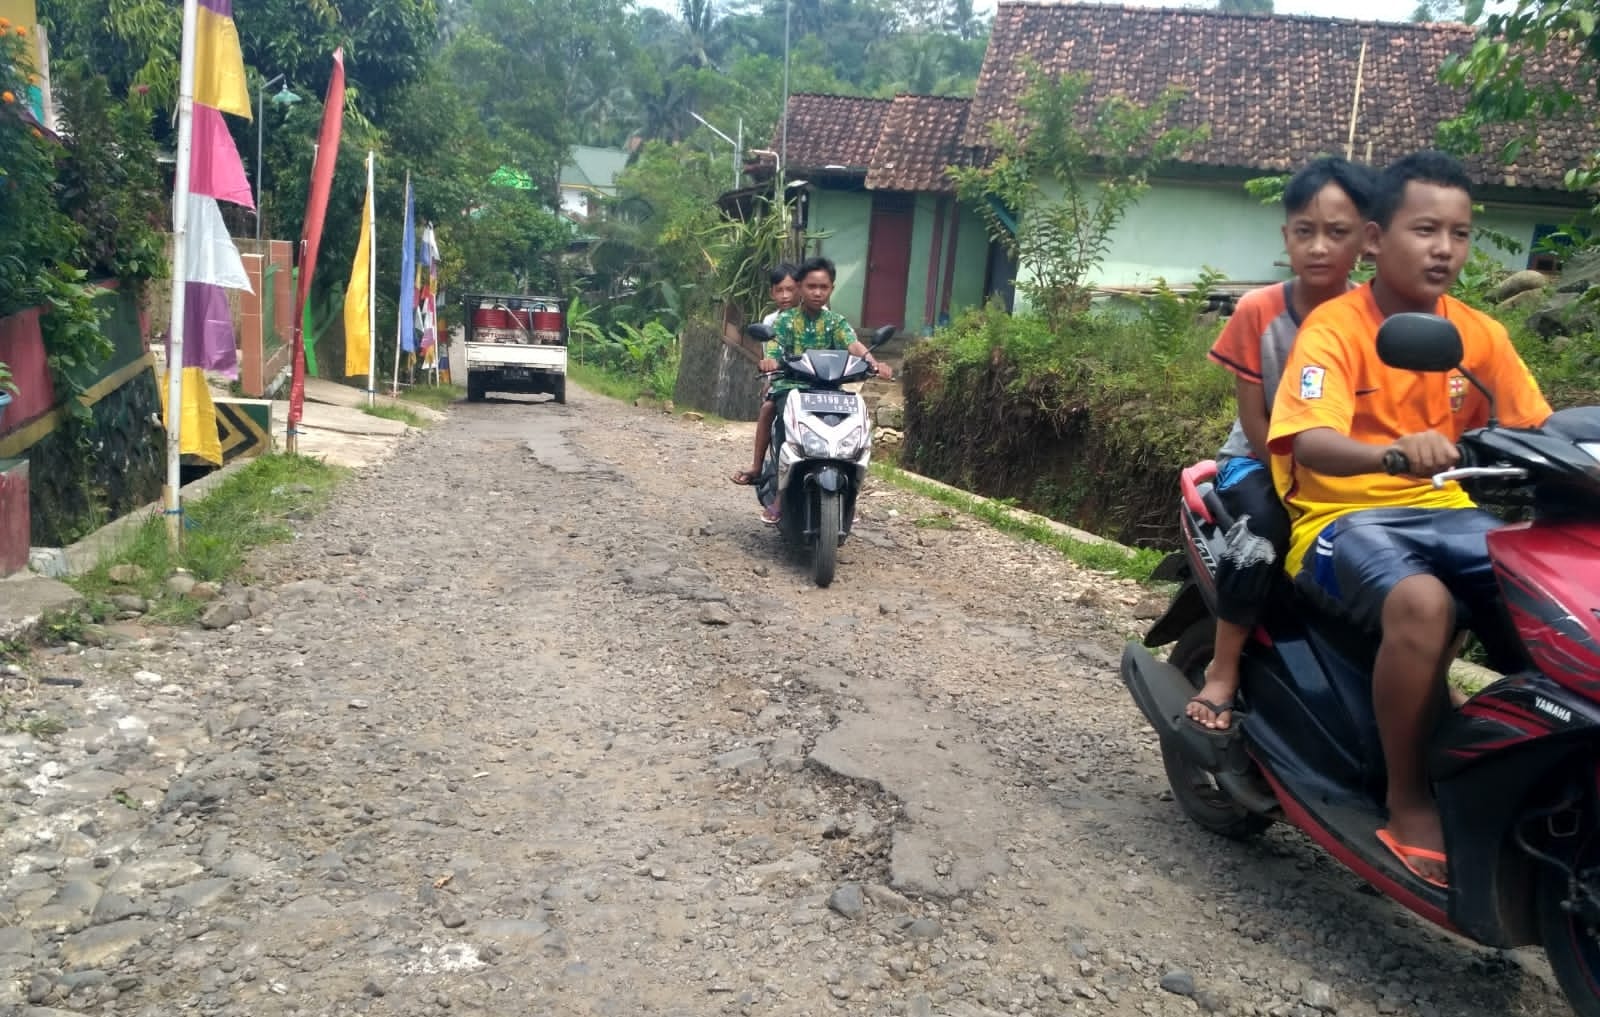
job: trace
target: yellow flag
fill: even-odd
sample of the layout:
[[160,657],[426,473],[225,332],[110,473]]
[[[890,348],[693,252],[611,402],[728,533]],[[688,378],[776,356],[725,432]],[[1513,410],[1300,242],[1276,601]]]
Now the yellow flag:
[[370,244],[373,214],[373,196],[369,185],[363,208],[360,237],[355,255],[344,303],[345,349],[345,376],[367,376],[370,366],[371,322],[370,318],[371,280],[371,251]]
[[[183,396],[181,410],[181,454],[195,456],[220,467],[223,461],[215,407],[211,397],[204,370],[198,367],[183,368]],[[164,422],[167,411],[168,380],[166,375],[161,375],[159,384]]]
[[200,0],[197,12],[194,69],[194,102],[247,119],[252,118],[249,92],[245,75],[240,40],[232,15],[232,0]]

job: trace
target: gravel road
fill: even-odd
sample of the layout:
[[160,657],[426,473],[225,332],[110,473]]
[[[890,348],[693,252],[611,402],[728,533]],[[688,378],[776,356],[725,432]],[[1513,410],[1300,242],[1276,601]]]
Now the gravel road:
[[754,498],[725,479],[748,455],[748,426],[686,421],[575,392],[568,406],[507,400],[453,407],[449,421],[404,441],[389,461],[359,472],[293,542],[260,553],[210,630],[114,625],[90,646],[45,650],[4,677],[7,695],[60,719],[61,735],[0,734],[0,1012],[141,1015],[832,1015],[1450,1015],[1567,1013],[1538,955],[1475,950],[1376,897],[1292,830],[1277,828],[1248,846],[1215,840],[1186,822],[1168,796],[1154,740],[1116,678],[1119,647],[1161,605],[1154,595],[958,517],[917,496],[874,485],[831,589],[816,590],[757,519]]

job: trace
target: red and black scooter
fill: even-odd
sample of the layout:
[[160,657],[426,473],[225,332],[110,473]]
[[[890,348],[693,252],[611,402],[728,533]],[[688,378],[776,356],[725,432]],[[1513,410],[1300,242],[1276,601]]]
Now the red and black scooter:
[[[1438,925],[1494,948],[1541,944],[1574,1010],[1586,1017],[1600,1017],[1600,406],[1558,411],[1538,430],[1490,425],[1462,436],[1460,467],[1434,477],[1434,484],[1471,479],[1480,502],[1526,505],[1532,521],[1508,524],[1487,537],[1500,597],[1471,626],[1497,654],[1502,676],[1444,719],[1429,746],[1429,771],[1444,825],[1449,889],[1440,889],[1414,876],[1374,836],[1384,824],[1385,770],[1370,693],[1377,634],[1319,612],[1287,588],[1249,641],[1242,662],[1241,709],[1230,732],[1210,732],[1185,717],[1185,705],[1202,683],[1214,632],[1215,564],[1228,523],[1210,483],[1216,466],[1203,462],[1183,472],[1180,516],[1185,545],[1157,574],[1182,583],[1170,607],[1140,644],[1126,646],[1121,676],[1158,735],[1173,795],[1188,815],[1209,830],[1237,839],[1257,835],[1275,821],[1291,822],[1378,890]],[[1406,314],[1388,318],[1377,337],[1380,357],[1393,368],[1433,372],[1457,371],[1483,389],[1459,364],[1463,347],[1454,325],[1433,315]],[[1164,663],[1145,648],[1177,643]]]

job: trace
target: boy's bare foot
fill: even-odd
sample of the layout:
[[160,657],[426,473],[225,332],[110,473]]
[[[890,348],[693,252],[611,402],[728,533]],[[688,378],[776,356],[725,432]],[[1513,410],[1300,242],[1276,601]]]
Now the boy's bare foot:
[[1391,803],[1389,821],[1386,827],[1378,831],[1380,840],[1418,877],[1437,886],[1445,886],[1448,871],[1445,859],[1442,826],[1438,812],[1431,804],[1413,807],[1399,807]]
[[1230,729],[1239,680],[1237,675],[1218,674],[1215,670],[1208,670],[1204,685],[1198,694],[1186,705],[1186,716],[1197,724],[1211,730],[1224,731]]

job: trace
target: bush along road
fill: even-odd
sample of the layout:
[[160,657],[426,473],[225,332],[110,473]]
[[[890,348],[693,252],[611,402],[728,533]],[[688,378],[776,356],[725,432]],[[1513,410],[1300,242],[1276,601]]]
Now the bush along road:
[[506,400],[469,405],[341,486],[292,542],[259,551],[206,627],[124,621],[95,632],[93,641],[12,654],[0,691],[0,1010],[41,1015],[595,1014],[908,1015],[1555,1015],[1566,1011],[1537,955],[1474,950],[1378,899],[1291,829],[1242,845],[1215,840],[1186,822],[1168,797],[1156,745],[1116,677],[1119,648],[1161,605],[1161,596],[873,480],[833,587],[819,591],[758,520],[754,498],[725,478],[749,457],[749,428],[651,414],[576,391],[567,406]]

